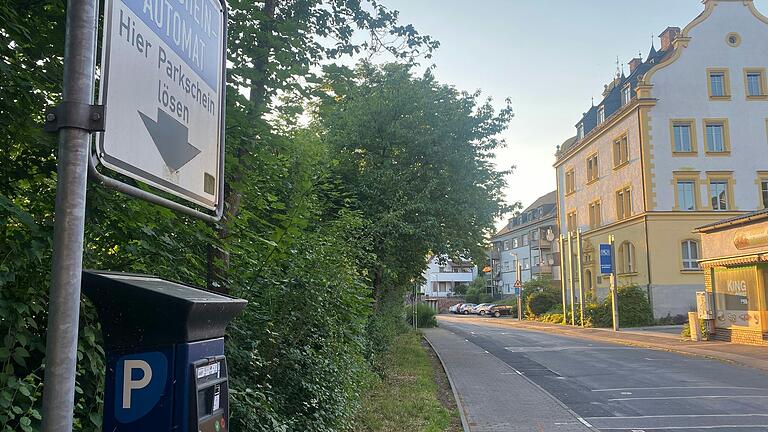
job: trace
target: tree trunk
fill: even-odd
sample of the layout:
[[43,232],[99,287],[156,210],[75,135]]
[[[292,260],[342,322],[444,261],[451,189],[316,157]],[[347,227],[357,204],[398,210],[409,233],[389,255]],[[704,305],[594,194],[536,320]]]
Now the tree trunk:
[[[247,170],[240,164],[236,164],[231,170],[230,181],[225,183],[224,202],[224,215],[216,230],[221,246],[213,245],[209,246],[208,257],[207,281],[208,289],[225,294],[230,292],[227,276],[230,262],[229,253],[226,249],[226,244],[231,231],[231,226],[238,216],[243,196],[242,191],[238,189],[245,177]],[[267,74],[272,50],[270,36],[273,30],[275,14],[278,0],[266,0],[263,10],[268,19],[261,23],[260,36],[252,51],[254,60],[253,69],[255,78],[251,79],[249,116],[253,125],[258,125],[262,115],[267,109]],[[249,150],[242,145],[234,150],[237,161],[242,161]]]

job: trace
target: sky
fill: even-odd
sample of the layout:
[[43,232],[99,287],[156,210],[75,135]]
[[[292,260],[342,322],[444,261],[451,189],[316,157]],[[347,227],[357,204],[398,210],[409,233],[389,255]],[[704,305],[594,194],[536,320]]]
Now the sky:
[[[594,100],[599,103],[604,86],[616,75],[617,58],[628,74],[627,63],[641,52],[644,59],[654,41],[656,48],[660,46],[658,35],[668,26],[684,27],[705,8],[700,0],[476,0],[380,0],[387,8],[399,10],[401,23],[412,23],[420,33],[428,34],[440,41],[441,46],[429,62],[436,64],[436,75],[440,81],[468,91],[481,90],[501,108],[506,97],[511,98],[515,116],[504,136],[508,147],[497,152],[497,164],[500,169],[517,168],[508,179],[506,197],[509,203],[521,202],[525,207],[542,195],[555,190],[554,154],[556,146],[575,135],[575,125]],[[756,7],[764,14],[768,14],[768,0],[755,0]]]

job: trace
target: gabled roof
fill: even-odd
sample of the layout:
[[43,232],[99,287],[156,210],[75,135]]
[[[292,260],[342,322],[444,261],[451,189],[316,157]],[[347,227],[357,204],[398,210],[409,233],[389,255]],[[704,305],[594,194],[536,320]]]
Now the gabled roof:
[[557,191],[555,190],[540,197],[524,210],[523,213],[524,213],[545,205],[545,204],[549,204],[556,205],[557,201]]

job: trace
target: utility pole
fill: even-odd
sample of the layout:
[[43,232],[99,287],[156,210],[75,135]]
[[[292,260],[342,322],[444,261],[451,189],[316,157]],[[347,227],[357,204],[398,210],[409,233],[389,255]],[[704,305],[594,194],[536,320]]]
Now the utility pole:
[[[90,131],[81,126],[69,123],[74,119],[83,120],[77,116],[92,104],[94,79],[96,40],[96,29],[98,2],[94,0],[68,0],[66,24],[62,105],[62,111],[67,119],[60,127],[57,172],[57,193],[55,212],[53,264],[50,293],[43,394],[42,432],[71,432],[73,425],[78,331],[82,270],[87,172],[90,153]],[[49,114],[46,120],[51,122],[57,120],[55,115]]]
[[569,289],[571,312],[571,325],[575,325],[575,286],[574,275],[573,252],[573,233],[569,231],[568,234],[568,250],[569,272]]
[[610,287],[612,303],[612,322],[614,331],[620,331],[619,322],[618,300],[617,287],[616,257],[615,248],[615,237],[612,233],[609,237],[609,241],[611,252],[612,269],[611,278],[611,289]]
[[584,299],[583,280],[582,257],[582,248],[581,229],[578,229],[576,233],[577,266],[578,281],[579,297],[579,302],[580,318],[581,326],[584,327]]
[[563,324],[567,326],[567,315],[566,310],[567,310],[566,287],[565,265],[564,250],[564,236],[560,233],[559,240],[560,268],[561,282],[562,303],[563,319]]

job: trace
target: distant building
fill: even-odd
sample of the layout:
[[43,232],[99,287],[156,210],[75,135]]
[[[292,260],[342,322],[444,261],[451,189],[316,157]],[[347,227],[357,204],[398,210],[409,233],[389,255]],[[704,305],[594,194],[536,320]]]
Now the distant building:
[[[576,136],[566,141],[557,151],[558,220],[563,232],[583,231],[583,256],[566,256],[566,274],[582,279],[586,291],[601,297],[607,293],[608,278],[602,278],[593,253],[612,233],[616,238],[619,285],[636,284],[647,289],[656,317],[686,313],[695,306],[695,292],[704,289],[704,277],[699,262],[701,250],[694,228],[768,206],[768,83],[765,71],[768,64],[768,19],[756,10],[752,0],[704,0],[704,11],[682,30],[672,26],[663,31],[659,51],[652,47],[646,59],[636,58],[629,63],[629,74],[620,73],[604,88],[603,99],[585,113],[576,126]],[[580,257],[582,273],[577,272]]]
[[523,283],[537,277],[548,276],[559,282],[560,276],[560,260],[557,239],[559,235],[557,225],[556,190],[539,198],[521,213],[508,221],[507,225],[492,238],[492,249],[490,253],[492,273],[488,280],[494,293],[508,295],[514,293],[514,283],[518,280],[516,259],[520,259],[521,271],[520,279]]
[[470,261],[465,261],[455,262],[444,256],[433,255],[429,258],[427,268],[423,274],[425,282],[421,288],[421,292],[429,297],[450,297],[454,295],[455,290],[458,286],[471,284],[477,275],[477,267]]

